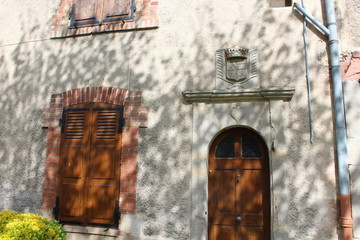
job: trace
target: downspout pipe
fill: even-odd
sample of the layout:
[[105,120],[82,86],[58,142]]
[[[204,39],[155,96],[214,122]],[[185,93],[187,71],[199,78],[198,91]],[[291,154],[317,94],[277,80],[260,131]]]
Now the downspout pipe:
[[336,18],[335,13],[334,0],[325,0],[326,15],[329,32],[329,39],[328,43],[331,68],[330,66],[333,87],[332,91],[335,117],[334,118],[336,131],[335,135],[336,143],[336,152],[338,176],[340,199],[340,224],[342,228],[342,240],[352,240],[352,223],[351,208],[350,187],[348,169],[348,157],[345,122],[345,115],[343,97],[343,93],[339,55],[339,41],[337,35]]
[[348,157],[345,122],[345,117],[342,82],[339,55],[339,41],[337,36],[337,32],[335,11],[334,0],[325,0],[326,16],[328,25],[327,29],[313,17],[303,8],[295,2],[294,7],[304,15],[308,19],[322,30],[328,37],[328,43],[330,63],[330,68],[332,80],[332,96],[334,109],[335,135],[336,146],[335,147],[335,157],[337,161],[338,181],[340,200],[340,223],[342,231],[342,240],[352,240],[352,225],[353,227],[351,212],[350,184],[348,170]]
[[[312,145],[314,141],[313,120],[312,112],[311,97],[311,83],[309,67],[308,60],[308,52],[307,29],[307,25],[306,16],[303,16],[303,39],[304,45],[305,61],[306,79],[307,85],[308,105],[309,117],[310,137],[310,142]],[[302,6],[305,10],[304,0],[302,0]]]

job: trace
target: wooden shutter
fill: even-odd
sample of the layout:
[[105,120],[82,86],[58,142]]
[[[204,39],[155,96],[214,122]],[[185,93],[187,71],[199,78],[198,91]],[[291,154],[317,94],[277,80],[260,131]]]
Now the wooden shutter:
[[89,225],[95,225],[114,224],[114,217],[116,214],[116,202],[119,198],[120,159],[121,136],[118,132],[118,123],[121,116],[118,108],[104,104],[95,104],[93,109],[92,122],[91,153],[89,167],[88,189],[87,214]]
[[74,28],[74,27],[99,24],[102,22],[113,22],[117,21],[130,20],[134,18],[134,14],[136,10],[136,6],[134,0],[75,0],[72,9],[70,16],[70,27]]
[[64,110],[63,119],[62,134],[60,152],[60,160],[61,162],[59,172],[59,196],[60,200],[59,205],[59,219],[69,222],[76,223],[80,223],[84,222],[84,203],[86,178],[87,162],[89,147],[89,138],[90,130],[89,126],[90,114],[89,108],[86,108],[83,104]]
[[63,113],[61,145],[60,150],[60,159],[58,197],[59,197],[58,206],[56,215],[61,222],[71,224],[116,227],[118,223],[119,215],[118,201],[120,190],[120,161],[122,114],[122,107],[108,104],[80,104],[65,109]]
[[116,21],[127,20],[131,19],[134,17],[134,13],[136,9],[135,5],[134,0],[104,0],[103,5],[104,18],[103,21],[106,22]]
[[99,22],[97,18],[98,10],[99,7],[98,0],[76,0],[74,4],[73,5],[71,16],[71,27],[74,27],[84,25],[91,25],[95,24]]

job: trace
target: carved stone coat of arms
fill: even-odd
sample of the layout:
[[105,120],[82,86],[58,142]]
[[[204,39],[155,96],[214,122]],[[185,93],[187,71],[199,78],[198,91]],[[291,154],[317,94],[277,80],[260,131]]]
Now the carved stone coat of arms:
[[216,77],[218,81],[226,81],[232,85],[239,86],[244,83],[252,79],[258,78],[258,67],[257,54],[256,50],[251,50],[251,49],[235,47],[236,48],[221,49],[217,50],[216,55]]

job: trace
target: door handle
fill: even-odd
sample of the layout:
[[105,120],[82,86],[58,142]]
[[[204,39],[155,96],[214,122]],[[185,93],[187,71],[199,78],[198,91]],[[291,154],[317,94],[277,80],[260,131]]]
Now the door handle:
[[237,222],[240,222],[242,220],[241,216],[237,216],[236,219]]
[[239,184],[240,180],[240,174],[238,174],[237,177],[237,181]]

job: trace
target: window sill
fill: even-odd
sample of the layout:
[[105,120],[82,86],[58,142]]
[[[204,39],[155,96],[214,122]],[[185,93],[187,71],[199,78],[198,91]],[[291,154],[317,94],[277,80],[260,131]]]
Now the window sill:
[[50,39],[51,38],[53,39],[71,37],[78,36],[82,36],[94,34],[107,33],[124,31],[143,30],[147,30],[154,29],[158,28],[158,23],[157,21],[151,22],[147,22],[148,21],[141,23],[141,24],[133,22],[122,22],[114,24],[108,24],[92,26],[75,28],[64,28],[61,30],[52,30]]

